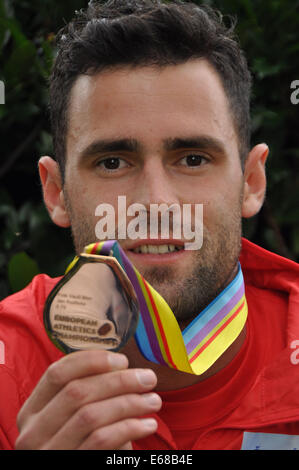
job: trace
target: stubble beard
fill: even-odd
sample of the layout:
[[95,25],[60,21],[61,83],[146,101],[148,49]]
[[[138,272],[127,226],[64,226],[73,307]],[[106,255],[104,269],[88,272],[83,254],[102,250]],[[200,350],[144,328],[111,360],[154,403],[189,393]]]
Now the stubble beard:
[[231,233],[226,231],[223,226],[222,234],[216,242],[206,234],[204,240],[202,248],[198,251],[194,251],[190,265],[184,272],[184,276],[181,277],[177,269],[168,267],[148,269],[143,274],[145,278],[165,299],[179,321],[192,321],[226,286],[233,279],[237,272],[237,265],[241,247],[241,230],[234,234],[236,239],[232,240]]
[[[240,202],[236,210],[226,214],[211,233],[205,226],[204,228],[202,249],[193,252],[192,261],[188,267],[180,274],[178,269],[168,266],[147,268],[140,272],[143,276],[160,294],[167,302],[181,326],[186,326],[232,281],[237,271],[237,265],[241,249],[242,226],[241,221],[241,197]],[[73,211],[67,197],[65,197],[67,209],[71,222],[73,241],[77,254],[81,253],[86,245],[97,242],[92,222]]]

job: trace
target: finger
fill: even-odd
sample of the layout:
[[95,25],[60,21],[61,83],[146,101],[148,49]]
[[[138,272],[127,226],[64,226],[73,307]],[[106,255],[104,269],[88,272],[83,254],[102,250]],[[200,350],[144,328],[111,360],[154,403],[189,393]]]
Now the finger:
[[134,419],[128,419],[97,430],[93,432],[79,448],[79,450],[116,450],[120,448],[129,441],[134,441],[145,437],[155,432],[158,426],[156,420],[152,418],[138,419],[132,418]]
[[132,443],[130,442],[125,443],[122,447],[121,447],[117,450],[133,450]]
[[[62,389],[39,414],[39,434],[37,437],[39,443],[41,439],[50,439],[79,409],[88,404],[101,401],[105,399],[132,393],[143,393],[154,387],[157,382],[156,376],[152,370],[148,369],[129,369],[121,371],[113,372],[77,380],[71,382]],[[33,434],[35,425],[32,430]]]
[[93,403],[87,405],[81,408],[59,431],[52,439],[49,443],[49,449],[62,450],[73,450],[79,448],[88,437],[91,434],[98,429],[126,419],[139,417],[156,412],[161,408],[162,402],[161,398],[155,393],[142,394],[144,395],[132,394],[115,397],[101,402]]
[[128,367],[128,359],[122,354],[96,350],[90,351],[81,351],[72,353],[64,357],[50,366],[44,374],[31,395],[25,403],[18,416],[17,423],[19,430],[30,415],[38,412],[68,383],[75,379],[80,379],[80,378],[112,371],[124,369]]
[[130,369],[94,376],[88,377],[70,382],[38,413],[34,414],[27,423],[17,441],[18,449],[26,448],[29,441],[31,448],[39,448],[52,439],[55,435],[80,408],[87,404],[100,401],[117,396],[133,393],[143,393],[151,389],[156,385],[157,381],[155,373],[149,369]]

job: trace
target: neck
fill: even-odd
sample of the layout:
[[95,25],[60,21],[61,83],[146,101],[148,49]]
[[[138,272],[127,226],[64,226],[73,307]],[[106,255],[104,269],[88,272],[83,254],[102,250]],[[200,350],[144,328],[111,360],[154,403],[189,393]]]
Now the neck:
[[[156,388],[157,391],[170,391],[190,386],[203,381],[217,374],[233,360],[240,350],[246,337],[246,324],[237,338],[215,362],[212,366],[201,375],[197,375],[186,373],[164,366],[163,366],[147,361],[140,352],[133,337],[130,340],[122,352],[128,356],[130,368],[150,368],[156,373],[158,381]],[[228,279],[226,285],[230,284],[236,275],[238,270],[238,266],[235,266]],[[188,326],[189,320],[185,323],[180,320],[180,328],[182,331]]]
[[175,390],[193,385],[197,383],[201,382],[218,373],[231,362],[240,350],[246,337],[246,326],[245,326],[235,341],[213,365],[203,374],[199,376],[182,372],[147,361],[141,354],[135,342],[134,337],[130,340],[122,352],[128,356],[130,368],[151,368],[156,373],[158,381],[156,388],[156,391],[168,391]]

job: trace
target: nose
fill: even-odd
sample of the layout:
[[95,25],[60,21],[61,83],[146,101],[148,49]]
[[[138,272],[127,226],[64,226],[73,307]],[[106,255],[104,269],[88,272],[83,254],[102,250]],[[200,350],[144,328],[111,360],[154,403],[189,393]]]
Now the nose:
[[145,206],[148,211],[150,208],[151,204],[166,204],[170,206],[174,204],[179,204],[179,199],[176,186],[171,177],[171,175],[163,163],[162,159],[159,157],[150,159],[145,163],[138,177],[135,181],[135,186],[130,193],[132,198],[135,199],[132,202],[141,204]]

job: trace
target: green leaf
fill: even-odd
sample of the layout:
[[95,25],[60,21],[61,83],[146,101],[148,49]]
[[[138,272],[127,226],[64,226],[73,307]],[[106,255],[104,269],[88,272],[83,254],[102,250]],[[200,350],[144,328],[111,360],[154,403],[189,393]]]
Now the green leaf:
[[[5,37],[5,36],[7,32],[6,28],[2,27],[0,29],[0,50],[2,49]],[[2,0],[0,0],[0,17],[3,18],[4,18],[6,13],[5,10],[4,1]]]
[[10,286],[13,292],[17,292],[27,286],[31,281],[35,275],[39,274],[39,269],[37,263],[28,255],[24,252],[21,252],[14,255],[10,260],[8,266],[8,277]]
[[26,36],[22,33],[21,28],[19,24],[16,19],[4,18],[0,18],[0,26],[1,30],[4,28],[8,29],[11,33],[17,45],[21,45],[27,42],[27,40]]
[[6,63],[4,67],[4,73],[8,83],[12,86],[17,82],[22,81],[28,74],[28,70],[33,66],[36,55],[36,51],[34,46],[29,40],[25,40],[14,49],[10,57]]
[[18,215],[18,221],[20,225],[24,224],[30,220],[33,210],[33,206],[31,201],[28,201],[24,203],[19,210]]

